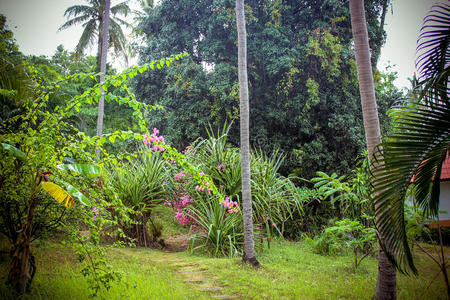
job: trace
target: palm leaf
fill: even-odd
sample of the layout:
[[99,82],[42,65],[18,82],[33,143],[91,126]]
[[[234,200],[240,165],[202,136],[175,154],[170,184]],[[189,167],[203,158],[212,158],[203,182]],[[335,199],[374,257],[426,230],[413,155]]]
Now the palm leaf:
[[381,216],[377,224],[378,230],[384,233],[387,238],[385,242],[393,252],[389,255],[395,265],[404,271],[401,266],[407,263],[415,273],[415,269],[407,242],[404,224],[404,202],[406,194],[412,183],[416,186],[413,193],[415,201],[424,211],[426,215],[436,216],[439,209],[439,182],[442,164],[448,155],[450,148],[449,144],[450,136],[450,107],[437,104],[423,104],[419,110],[402,107],[404,111],[398,124],[408,125],[408,130],[401,128],[381,144],[382,156],[380,149],[376,155],[376,166],[373,172],[374,176],[373,181],[375,189],[375,213]]
[[110,8],[111,12],[112,15],[114,16],[118,14],[122,15],[126,17],[130,12],[131,11],[129,6],[128,5],[128,1],[125,1],[113,6]]
[[96,11],[93,6],[83,5],[73,5],[66,9],[64,16],[68,18],[75,16],[81,15],[82,14],[89,15],[93,15]]
[[92,18],[88,15],[81,15],[83,16],[76,17],[66,22],[61,26],[58,29],[58,31],[61,31],[73,26],[80,24],[82,24]]
[[84,50],[89,46],[87,45],[92,45],[95,41],[96,36],[97,28],[96,20],[92,19],[84,24],[83,23],[84,29],[79,41],[76,47],[76,52],[78,55],[82,54]]
[[406,234],[404,211],[404,202],[408,192],[413,185],[412,193],[414,200],[424,211],[427,216],[437,216],[439,209],[440,179],[443,161],[449,157],[450,145],[450,107],[448,98],[449,60],[450,16],[450,6],[446,4],[439,4],[432,7],[424,22],[418,41],[416,65],[419,73],[414,92],[419,98],[409,100],[398,107],[394,127],[394,132],[381,143],[375,155],[375,160],[372,181],[375,193],[374,201],[375,213],[380,216],[376,223],[378,231],[386,238],[380,242],[387,256],[396,268],[402,272],[417,271],[414,265]]
[[422,95],[426,100],[431,102],[440,101],[448,104],[448,95],[449,89],[447,84],[450,70],[448,63],[450,56],[450,5],[442,3],[434,5],[424,20],[420,35],[418,39],[416,67],[419,73],[420,81],[419,85],[422,90]]
[[64,205],[69,208],[73,205],[74,201],[73,197],[63,189],[63,188],[56,184],[51,182],[41,182],[40,186],[51,196],[58,202],[60,203],[64,202]]

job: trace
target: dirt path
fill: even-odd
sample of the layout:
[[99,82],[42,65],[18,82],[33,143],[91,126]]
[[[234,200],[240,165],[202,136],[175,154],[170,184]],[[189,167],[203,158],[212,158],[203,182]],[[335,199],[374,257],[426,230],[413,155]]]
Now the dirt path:
[[[136,253],[140,262],[144,264],[149,264],[162,266],[173,274],[177,278],[183,281],[188,289],[196,291],[206,298],[215,299],[237,299],[241,296],[237,294],[230,294],[226,292],[226,286],[216,277],[210,272],[206,266],[186,256],[181,252],[185,249],[179,245],[182,241],[182,238],[177,238],[176,244],[171,241],[166,241],[166,244],[169,244],[168,251],[145,248],[134,249],[134,251],[139,251],[139,254]],[[133,256],[133,252],[123,249],[114,249],[112,252],[122,257]],[[143,256],[143,250],[145,253]]]
[[151,260],[157,263],[166,265],[173,270],[175,276],[183,280],[189,289],[199,291],[207,297],[214,299],[235,299],[240,297],[236,294],[228,294],[224,291],[225,287],[222,283],[203,266],[192,261],[184,260],[180,253],[160,252],[158,251],[157,255],[152,255]]

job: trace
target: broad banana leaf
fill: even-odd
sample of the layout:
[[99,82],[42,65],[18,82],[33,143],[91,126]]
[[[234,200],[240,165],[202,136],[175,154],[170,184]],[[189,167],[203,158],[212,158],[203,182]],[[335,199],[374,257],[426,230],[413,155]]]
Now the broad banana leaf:
[[74,202],[74,201],[73,197],[57,184],[50,182],[41,182],[41,187],[54,198],[57,202],[61,203],[64,202],[65,207],[71,208]]
[[62,164],[57,166],[57,168],[62,169],[60,170],[72,171],[81,175],[85,175],[102,176],[102,171],[101,167],[91,164]]
[[9,144],[3,143],[1,143],[2,147],[6,150],[10,152],[11,152],[12,155],[17,158],[24,161],[26,160],[26,154],[17,148]]
[[80,203],[86,206],[90,206],[91,204],[87,197],[81,192],[78,189],[71,185],[66,183],[66,189],[69,194],[73,197],[77,198]]

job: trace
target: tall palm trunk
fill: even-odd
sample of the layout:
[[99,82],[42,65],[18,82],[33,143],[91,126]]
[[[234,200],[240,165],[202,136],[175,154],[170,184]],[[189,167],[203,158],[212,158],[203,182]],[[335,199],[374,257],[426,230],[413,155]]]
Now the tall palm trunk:
[[243,213],[244,235],[244,254],[243,261],[251,264],[256,267],[260,265],[256,258],[254,247],[253,222],[252,217],[251,183],[250,182],[250,160],[249,137],[249,102],[248,89],[247,66],[247,56],[246,33],[244,7],[244,0],[236,0],[236,13],[238,40],[238,74],[240,90],[240,126],[241,170]]
[[[111,4],[110,0],[105,0],[105,8],[104,13],[102,34],[100,58],[100,86],[105,80],[106,66],[108,43],[108,37],[110,13],[110,4]],[[104,91],[102,91],[102,95],[100,99],[99,98],[98,109],[97,131],[97,135],[99,138],[102,134],[103,123],[104,111]],[[96,150],[97,156],[101,150],[98,146]]]
[[[358,78],[360,90],[365,132],[369,159],[372,160],[375,147],[381,142],[381,137],[374,86],[370,56],[368,37],[363,0],[350,0],[350,8],[352,28],[354,39],[355,54],[356,58]],[[378,256],[378,279],[374,299],[396,299],[396,272],[388,260],[384,252],[380,248]],[[381,242],[384,240],[384,236],[380,236]],[[378,220],[380,216],[376,216]]]

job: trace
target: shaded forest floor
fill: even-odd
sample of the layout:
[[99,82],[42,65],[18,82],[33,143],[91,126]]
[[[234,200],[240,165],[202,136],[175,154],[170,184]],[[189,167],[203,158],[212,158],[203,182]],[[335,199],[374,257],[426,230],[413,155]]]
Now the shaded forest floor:
[[[258,257],[263,266],[258,271],[242,264],[240,259],[214,258],[193,255],[188,252],[166,252],[159,250],[136,248],[112,248],[107,250],[107,256],[111,267],[122,275],[121,281],[115,284],[107,291],[100,291],[98,298],[113,299],[296,299],[370,299],[375,289],[377,265],[375,258],[367,258],[356,271],[352,266],[352,256],[329,257],[315,254],[306,245],[283,241],[276,241]],[[87,299],[90,293],[86,280],[79,272],[80,266],[72,250],[56,241],[38,241],[33,244],[38,268],[31,292],[25,299]],[[437,266],[422,253],[415,249],[417,265],[420,273],[418,277],[408,277],[398,274],[398,299],[445,299],[446,293],[441,274],[433,281],[438,271]],[[4,283],[7,277],[8,257],[5,253],[0,259],[0,290],[7,300],[15,298]],[[450,248],[446,248],[447,258],[450,254]],[[424,245],[430,249],[431,245]]]

